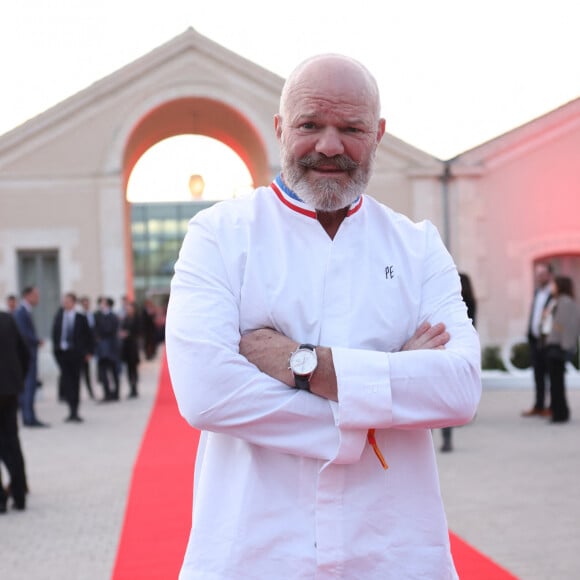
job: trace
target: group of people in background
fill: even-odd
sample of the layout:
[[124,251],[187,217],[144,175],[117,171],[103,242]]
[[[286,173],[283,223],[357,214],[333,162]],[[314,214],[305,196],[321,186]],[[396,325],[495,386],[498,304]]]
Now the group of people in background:
[[138,397],[138,372],[141,329],[141,325],[136,306],[133,302],[124,299],[121,311],[114,312],[114,299],[107,297],[99,297],[96,311],[91,311],[89,298],[85,295],[78,300],[74,293],[70,292],[63,297],[62,305],[55,315],[52,328],[52,342],[54,356],[60,370],[59,389],[59,399],[67,403],[69,408],[68,422],[83,422],[78,412],[81,379],[84,379],[90,398],[95,399],[91,373],[91,358],[96,358],[97,379],[103,390],[102,402],[116,401],[120,400],[120,388],[121,368],[125,367],[130,390],[129,398]]
[[[577,354],[580,331],[580,311],[575,299],[573,280],[569,276],[555,275],[550,263],[538,263],[535,269],[535,288],[529,320],[528,335],[531,362],[534,374],[535,398],[533,407],[521,414],[525,417],[545,417],[552,423],[564,423],[569,421],[570,413],[566,395],[565,376],[566,364],[572,361]],[[546,387],[546,377],[549,382],[549,405],[547,404],[548,394]]]
[[[82,423],[83,419],[79,413],[81,382],[85,382],[89,398],[96,399],[93,378],[96,368],[96,378],[102,389],[102,402],[118,401],[121,397],[120,389],[122,372],[126,373],[129,389],[128,398],[138,398],[140,352],[148,359],[154,358],[160,340],[159,325],[154,306],[146,304],[141,308],[124,296],[118,311],[112,298],[103,296],[97,299],[97,308],[92,311],[89,296],[77,297],[74,292],[66,292],[53,318],[51,332],[52,352],[59,371],[58,384],[58,399],[67,405],[68,411],[65,421],[69,423]],[[20,412],[23,426],[34,428],[49,427],[36,415],[35,400],[37,392],[42,385],[38,375],[38,351],[45,341],[38,335],[32,312],[41,299],[37,286],[25,287],[19,299],[13,294],[6,298],[6,312],[0,312],[0,440],[0,460],[10,475],[10,485],[6,489],[2,483],[0,469],[0,513],[6,512],[9,494],[13,499],[13,508],[25,510],[27,486],[25,464],[18,432],[18,413]]]
[[55,315],[52,327],[52,343],[54,356],[60,370],[59,387],[59,399],[67,403],[69,407],[69,415],[65,420],[71,422],[83,422],[78,413],[81,383],[84,379],[90,399],[96,399],[92,378],[91,359],[95,359],[97,381],[102,389],[101,402],[119,401],[122,370],[124,369],[129,387],[128,399],[138,397],[139,368],[141,344],[147,359],[155,354],[148,351],[148,342],[143,329],[147,327],[148,311],[144,308],[140,313],[136,304],[123,296],[120,309],[115,310],[115,302],[111,297],[102,296],[97,299],[97,308],[92,311],[89,296],[78,297],[70,291],[64,295],[61,306]]

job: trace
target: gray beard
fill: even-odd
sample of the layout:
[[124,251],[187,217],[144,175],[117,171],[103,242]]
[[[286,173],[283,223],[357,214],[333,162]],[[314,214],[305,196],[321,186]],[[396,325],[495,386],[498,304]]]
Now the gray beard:
[[[291,162],[284,148],[282,148],[282,169],[285,182],[305,203],[319,211],[328,212],[337,211],[351,205],[366,189],[374,163],[374,154],[365,168],[348,159],[340,157],[342,161],[337,162],[337,167],[343,168],[350,173],[350,178],[346,184],[341,181],[345,178],[338,179],[333,177],[317,180],[310,184],[306,174],[309,167],[316,167],[316,156],[307,156],[296,163]],[[328,159],[323,159],[326,164]]]
[[351,181],[346,185],[341,184],[336,179],[328,178],[311,184],[302,179],[291,187],[298,196],[307,204],[318,210],[326,212],[336,211],[349,206],[359,197],[359,190],[358,185]]

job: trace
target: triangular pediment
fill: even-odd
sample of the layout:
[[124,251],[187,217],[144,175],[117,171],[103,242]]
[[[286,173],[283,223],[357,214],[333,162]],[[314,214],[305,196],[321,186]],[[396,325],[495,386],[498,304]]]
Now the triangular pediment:
[[[181,98],[188,94],[220,100],[230,99],[231,107],[242,107],[241,114],[250,119],[272,150],[276,149],[272,127],[272,116],[276,112],[283,82],[282,78],[231,51],[200,34],[191,27],[181,34],[134,61],[110,74],[0,137],[0,169],[4,175],[23,176],[57,176],[96,174],[102,171],[103,160],[111,146],[111,135],[119,133],[121,127],[136,110],[158,107],[164,99]],[[404,142],[392,135],[386,133],[377,154],[377,171],[400,171],[409,175],[440,172],[440,162],[432,156]],[[115,164],[114,171],[120,170]]]
[[[236,102],[244,99],[251,104],[252,98],[262,102],[266,101],[271,112],[275,112],[283,81],[281,77],[245,59],[198,33],[189,27],[185,32],[134,61],[91,85],[0,137],[0,168],[4,172],[21,174],[33,158],[36,164],[44,157],[48,159],[52,168],[59,165],[64,171],[78,160],[78,144],[81,133],[94,157],[104,154],[95,148],[95,141],[102,139],[106,147],[109,143],[110,135],[137,105],[149,102],[151,107],[156,106],[155,94],[159,93],[161,99],[179,98],[189,92],[201,97],[218,99],[229,93]],[[77,166],[79,172],[89,169]]]

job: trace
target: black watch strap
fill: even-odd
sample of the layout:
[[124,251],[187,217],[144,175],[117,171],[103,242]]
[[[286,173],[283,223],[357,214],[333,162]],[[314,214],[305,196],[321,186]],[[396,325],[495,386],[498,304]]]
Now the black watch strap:
[[310,391],[310,377],[307,375],[296,375],[295,373],[294,377],[295,381],[295,388],[298,389],[303,390]]
[[298,348],[301,349],[308,349],[314,351],[316,347],[314,345],[307,343],[303,343],[305,344],[300,344]]

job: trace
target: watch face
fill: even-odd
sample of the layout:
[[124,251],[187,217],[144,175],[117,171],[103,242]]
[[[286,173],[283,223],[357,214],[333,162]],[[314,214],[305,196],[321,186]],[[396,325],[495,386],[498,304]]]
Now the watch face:
[[317,365],[317,357],[315,351],[308,349],[299,349],[292,354],[290,365],[294,374],[301,375],[309,375],[314,371]]

